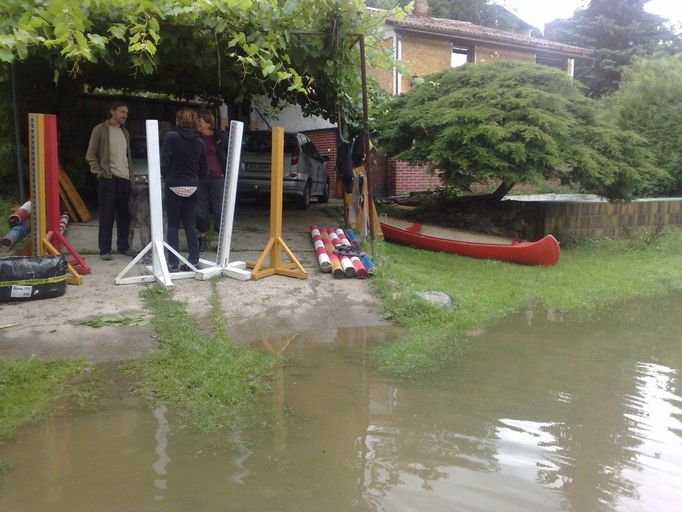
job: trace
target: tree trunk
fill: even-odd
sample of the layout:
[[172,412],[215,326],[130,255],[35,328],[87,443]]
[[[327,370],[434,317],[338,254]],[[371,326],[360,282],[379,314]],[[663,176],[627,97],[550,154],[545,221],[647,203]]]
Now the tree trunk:
[[513,187],[515,183],[507,183],[503,181],[498,187],[491,195],[491,198],[495,201],[501,201],[503,197],[507,195],[507,194]]

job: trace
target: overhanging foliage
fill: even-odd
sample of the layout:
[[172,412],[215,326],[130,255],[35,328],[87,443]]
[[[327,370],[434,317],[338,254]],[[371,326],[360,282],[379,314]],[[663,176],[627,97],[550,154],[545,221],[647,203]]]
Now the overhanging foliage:
[[33,57],[50,66],[54,80],[66,80],[126,90],[148,90],[183,96],[218,96],[235,100],[262,93],[274,99],[301,104],[305,112],[334,118],[337,91],[342,91],[358,104],[360,96],[359,67],[357,35],[366,35],[370,57],[381,57],[379,28],[383,18],[398,11],[368,15],[363,0],[81,0],[7,0],[0,4],[0,62],[25,61]]

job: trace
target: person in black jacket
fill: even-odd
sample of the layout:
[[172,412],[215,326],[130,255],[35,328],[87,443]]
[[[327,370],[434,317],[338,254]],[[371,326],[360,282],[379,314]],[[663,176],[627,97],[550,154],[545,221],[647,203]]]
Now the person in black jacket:
[[[206,177],[208,167],[205,147],[196,130],[197,114],[192,108],[182,108],[176,114],[176,130],[168,132],[164,138],[161,154],[161,174],[165,181],[165,204],[167,215],[167,243],[177,251],[178,247],[178,233],[180,221],[185,229],[189,254],[188,261],[195,266],[199,259],[199,250],[195,224],[196,207],[198,197],[197,190],[200,178]],[[171,252],[168,257],[169,268],[172,272],[178,270],[178,258]]]
[[200,137],[204,143],[206,149],[208,166],[208,175],[200,181],[198,192],[198,200],[196,226],[198,232],[200,252],[208,250],[206,234],[209,230],[211,216],[213,219],[214,231],[219,232],[223,205],[224,183],[224,177],[226,168],[228,140],[225,132],[216,129],[216,122],[214,114],[207,110],[198,110],[197,129]]

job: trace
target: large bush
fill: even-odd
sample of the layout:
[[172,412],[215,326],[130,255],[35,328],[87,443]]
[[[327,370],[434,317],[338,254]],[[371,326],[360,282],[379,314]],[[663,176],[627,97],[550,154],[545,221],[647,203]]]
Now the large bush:
[[470,64],[431,75],[403,96],[392,99],[386,104],[376,124],[380,146],[390,156],[418,163],[430,163],[432,169],[442,171],[445,183],[464,188],[473,182],[502,181],[502,193],[517,182],[537,182],[554,176],[567,184],[614,199],[632,197],[653,182],[658,182],[666,175],[652,166],[644,139],[607,121],[599,103],[585,96],[574,82],[559,70],[543,66],[505,62]]
[[605,100],[618,125],[626,129],[634,129],[647,138],[656,165],[670,174],[672,178],[658,192],[682,195],[682,55],[657,58],[648,58],[640,60],[625,70],[618,91]]

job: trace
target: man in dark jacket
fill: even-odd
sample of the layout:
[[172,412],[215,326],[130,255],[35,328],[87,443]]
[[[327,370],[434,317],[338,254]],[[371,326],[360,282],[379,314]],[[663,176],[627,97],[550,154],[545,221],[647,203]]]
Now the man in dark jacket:
[[[181,222],[186,235],[189,254],[188,261],[195,266],[199,259],[199,250],[195,224],[195,220],[199,180],[207,175],[207,160],[204,144],[196,132],[197,115],[195,110],[183,108],[176,113],[176,130],[167,133],[164,139],[160,157],[161,174],[165,181],[165,205],[167,216],[167,242],[173,249],[178,250],[178,230]],[[168,257],[169,268],[172,272],[178,269],[178,259],[172,252]]]
[[97,126],[92,131],[85,159],[90,166],[91,172],[98,178],[98,193],[99,227],[98,241],[100,256],[102,260],[111,260],[112,232],[115,218],[117,229],[117,249],[119,253],[130,256],[134,256],[129,244],[129,234],[131,217],[129,209],[129,200],[133,178],[133,168],[130,144],[130,137],[124,126],[128,116],[128,107],[123,101],[115,101],[110,106],[110,118]]

